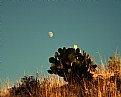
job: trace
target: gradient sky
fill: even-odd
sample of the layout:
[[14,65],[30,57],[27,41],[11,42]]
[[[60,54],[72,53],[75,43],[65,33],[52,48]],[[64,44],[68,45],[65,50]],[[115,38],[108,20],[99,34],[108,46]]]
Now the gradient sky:
[[[99,51],[103,59],[104,58],[108,58],[110,55],[111,57],[117,48],[121,52],[121,0],[1,0],[0,13],[0,23],[1,21],[0,28],[0,79],[4,79],[8,77],[12,80],[16,80],[23,76],[24,72],[31,74],[35,74],[37,70],[44,72],[42,73],[47,73],[47,69],[49,69],[50,65],[47,59],[55,54],[53,53],[60,47],[67,47],[77,44],[80,49],[85,50],[98,61],[96,62],[99,63],[99,55],[95,52]],[[54,34],[53,39],[48,36],[48,31],[52,31]]]

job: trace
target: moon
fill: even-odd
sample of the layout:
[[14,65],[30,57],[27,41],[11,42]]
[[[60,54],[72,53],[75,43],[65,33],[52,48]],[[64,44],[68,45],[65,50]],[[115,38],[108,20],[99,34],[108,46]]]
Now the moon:
[[50,32],[48,33],[50,38],[54,37],[53,36],[53,32]]

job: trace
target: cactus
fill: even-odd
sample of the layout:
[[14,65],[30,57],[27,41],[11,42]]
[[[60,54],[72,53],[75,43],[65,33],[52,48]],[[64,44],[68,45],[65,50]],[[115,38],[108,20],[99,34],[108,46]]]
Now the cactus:
[[49,75],[50,74],[54,74],[59,75],[59,76],[64,78],[65,81],[70,82],[80,82],[80,80],[84,78],[88,80],[92,80],[93,73],[92,75],[90,72],[92,68],[94,69],[98,66],[96,65],[95,65],[92,59],[89,55],[89,54],[84,51],[82,52],[81,53],[79,48],[73,49],[75,48],[68,48],[62,47],[64,48],[59,48],[57,52],[56,51],[54,57],[50,57],[49,60],[50,64],[51,62],[50,70],[48,70]]

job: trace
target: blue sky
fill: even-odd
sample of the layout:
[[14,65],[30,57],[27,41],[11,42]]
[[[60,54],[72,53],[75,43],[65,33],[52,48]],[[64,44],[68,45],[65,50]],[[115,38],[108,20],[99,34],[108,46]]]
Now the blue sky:
[[[30,74],[35,74],[37,68],[44,73],[47,73],[47,69],[49,69],[50,65],[48,61],[49,57],[53,56],[54,52],[60,47],[67,47],[77,44],[80,49],[85,50],[92,56],[94,56],[98,64],[99,60],[99,55],[95,52],[99,51],[102,57],[108,58],[110,55],[111,57],[117,48],[121,52],[121,0],[1,0],[0,17],[1,21],[0,36],[0,79],[4,79],[8,77],[12,80],[18,79],[24,75],[24,71]],[[53,39],[48,36],[48,31],[52,31],[54,34]]]

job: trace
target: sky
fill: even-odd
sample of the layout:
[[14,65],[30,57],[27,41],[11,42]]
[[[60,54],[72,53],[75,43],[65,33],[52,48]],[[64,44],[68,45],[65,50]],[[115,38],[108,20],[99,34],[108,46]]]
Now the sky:
[[[77,44],[80,49],[88,52],[91,56],[95,58],[95,63],[99,63],[100,60],[97,52],[99,52],[103,59],[113,55],[116,49],[121,53],[121,0],[1,0],[0,5],[0,44],[0,79],[4,79],[8,77],[12,80],[17,80],[24,76],[24,74],[29,74],[33,75],[38,71],[47,74],[47,70],[49,69],[50,65],[48,61],[49,57],[53,56],[55,51],[57,51],[59,47],[73,47],[74,44]],[[53,32],[53,37],[51,38],[49,37],[48,32]]]

